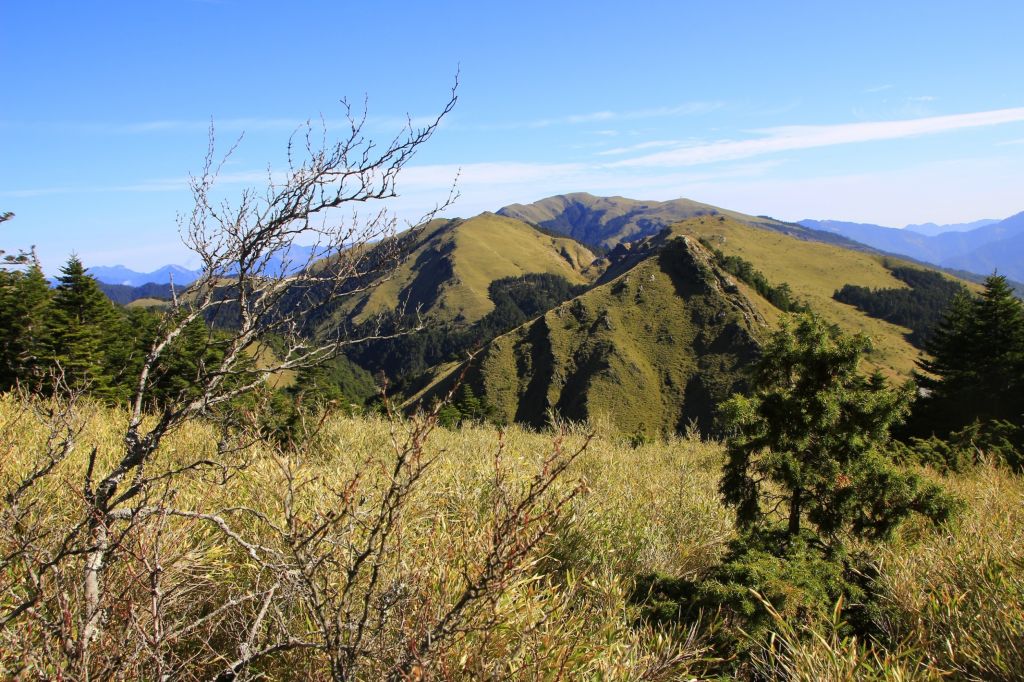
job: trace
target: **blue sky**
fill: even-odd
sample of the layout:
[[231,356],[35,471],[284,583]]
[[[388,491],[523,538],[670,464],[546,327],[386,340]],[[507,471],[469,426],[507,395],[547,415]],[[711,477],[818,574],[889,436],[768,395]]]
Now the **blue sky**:
[[1024,209],[1024,49],[1020,41],[1024,4],[1020,2],[629,2],[291,2],[152,0],[146,2],[7,2],[1,4],[0,208],[18,216],[1,227],[0,248],[38,245],[46,269],[53,272],[73,250],[89,265],[125,264],[143,270],[169,262],[194,264],[177,237],[176,216],[191,207],[185,178],[201,169],[210,119],[224,148],[246,132],[225,170],[222,190],[230,196],[282,164],[288,134],[309,116],[337,120],[340,97],[369,101],[369,132],[384,139],[407,114],[426,117],[442,107],[457,68],[461,79],[458,106],[399,181],[398,213],[411,218],[440,199],[459,168],[461,197],[449,214],[466,216],[571,190],[652,199],[687,198],[781,219],[829,218],[895,225],[1005,217]]

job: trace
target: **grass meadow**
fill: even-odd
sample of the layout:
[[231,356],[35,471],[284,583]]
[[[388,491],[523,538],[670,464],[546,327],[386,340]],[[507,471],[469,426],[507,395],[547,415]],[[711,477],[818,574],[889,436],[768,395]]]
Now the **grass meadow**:
[[[392,529],[391,544],[375,561],[375,582],[345,581],[338,558],[361,544],[359,519],[374,512],[394,475],[394,461],[410,438],[419,438],[411,422],[374,416],[329,416],[294,449],[247,441],[228,449],[214,425],[193,422],[167,438],[153,469],[173,473],[184,461],[232,459],[233,467],[201,467],[169,477],[149,504],[156,509],[190,510],[191,516],[154,513],[139,522],[103,575],[110,601],[92,661],[93,679],[213,679],[242,645],[286,631],[305,644],[262,657],[244,674],[263,679],[338,679],[338,665],[328,652],[338,632],[317,625],[317,609],[305,591],[288,591],[263,556],[286,556],[288,541],[344,507],[354,521],[336,528],[316,583],[329,598],[340,600],[346,584],[367,599],[344,602],[380,610],[347,679],[540,680],[676,680],[738,676],[753,679],[834,680],[1018,679],[1024,670],[1024,480],[987,464],[943,482],[968,504],[956,522],[937,529],[911,523],[889,544],[867,547],[877,571],[879,641],[857,641],[835,621],[788,622],[779,615],[771,635],[756,642],[749,660],[737,667],[713,643],[719,614],[703,614],[682,625],[658,626],[645,623],[632,592],[636,577],[653,573],[698,580],[718,562],[734,534],[731,512],[718,501],[717,484],[724,448],[694,435],[633,447],[602,424],[564,426],[558,433],[474,426],[422,433],[422,475],[413,481]],[[37,529],[29,548],[7,520],[0,535],[0,607],[7,614],[25,590],[26,551],[43,556],[82,513],[82,485],[93,450],[97,467],[118,457],[126,414],[93,404],[80,406],[75,449],[30,494],[22,524]],[[582,451],[517,520],[530,524],[530,513],[551,520],[486,597],[465,613],[426,665],[398,666],[404,651],[464,595],[506,527],[499,522],[560,454]],[[37,580],[51,602],[0,630],[0,678],[55,679],[64,676],[59,645],[46,624],[64,612],[69,624],[82,597],[73,561]],[[0,396],[0,481],[7,492],[22,479],[46,444],[48,432],[24,398]],[[244,545],[209,520],[224,519]]]

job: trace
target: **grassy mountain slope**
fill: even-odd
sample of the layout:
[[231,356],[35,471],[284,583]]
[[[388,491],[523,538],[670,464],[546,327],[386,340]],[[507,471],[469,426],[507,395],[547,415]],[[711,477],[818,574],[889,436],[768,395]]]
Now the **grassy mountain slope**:
[[134,308],[153,309],[161,311],[170,308],[171,302],[165,299],[149,297],[144,297],[135,299],[125,305],[126,308]]
[[[651,240],[633,260],[633,267],[488,344],[475,361],[468,380],[484,393],[498,420],[543,426],[551,409],[566,419],[581,420],[604,416],[625,433],[671,433],[682,429],[693,419],[705,431],[711,428],[715,404],[743,386],[743,369],[757,355],[758,339],[767,328],[762,318],[730,277],[714,266],[710,253],[692,239],[665,236]],[[415,399],[438,394],[460,373],[456,366],[442,370],[438,381]]]
[[[713,252],[697,242],[702,237],[725,256],[741,257],[773,287],[786,284],[794,297],[848,332],[863,332],[875,342],[869,365],[898,380],[909,376],[921,354],[906,340],[911,331],[833,299],[833,293],[848,284],[875,289],[902,289],[908,286],[890,273],[892,265],[915,266],[839,236],[764,217],[753,217],[692,202],[643,202],[578,194],[552,198],[517,209],[517,215],[533,223],[489,213],[467,220],[435,221],[420,234],[411,257],[393,279],[350,305],[349,315],[363,315],[411,305],[456,329],[481,319],[495,308],[488,291],[496,280],[530,272],[556,275],[573,284],[592,284],[591,288],[520,326],[495,338],[486,334],[466,378],[475,393],[486,398],[498,420],[542,426],[552,411],[575,421],[603,416],[625,433],[669,433],[681,430],[693,419],[707,433],[718,402],[744,387],[744,373],[758,353],[758,341],[782,313],[767,300],[720,269]],[[455,362],[419,374],[430,362],[421,362],[418,370],[396,374],[413,394],[409,402],[432,399],[452,385],[464,365]],[[599,261],[575,239],[587,239],[612,248]],[[571,234],[573,238],[553,236],[535,228]],[[665,227],[672,215],[687,216]]]
[[[744,258],[774,286],[787,284],[795,297],[847,332],[863,332],[873,339],[874,349],[867,364],[898,381],[909,376],[921,354],[906,339],[911,330],[870,316],[831,297],[847,283],[878,290],[908,288],[889,271],[894,265],[921,267],[871,251],[816,241],[817,233],[769,220],[718,212],[691,217],[646,240],[619,243],[602,261],[604,271],[592,289],[487,344],[473,361],[466,379],[490,403],[498,420],[540,425],[547,421],[549,409],[573,421],[605,416],[622,433],[662,433],[683,430],[692,419],[707,433],[718,402],[743,386],[744,371],[757,354],[758,341],[782,313],[769,302],[719,269],[711,252],[696,241],[702,237],[726,255]],[[436,368],[432,380],[410,400],[429,399],[445,391],[462,371],[461,363]]]
[[490,213],[485,213],[470,219],[437,220],[424,228],[410,256],[389,281],[346,302],[342,310],[361,322],[376,313],[401,308],[411,309],[419,306],[422,312],[436,319],[474,322],[494,308],[488,296],[488,286],[496,279],[534,273],[546,273],[560,276],[573,284],[588,283],[596,274],[587,270],[595,257],[587,248],[572,239],[547,235],[520,221]]
[[514,204],[501,209],[498,213],[515,218],[554,232],[570,236],[594,248],[610,249],[621,243],[634,242],[657,234],[675,223],[695,217],[729,217],[766,230],[779,232],[800,238],[833,243],[856,249],[868,248],[837,233],[815,230],[793,223],[787,223],[763,216],[752,216],[685,199],[666,201],[643,201],[617,197],[598,197],[583,192],[550,197],[528,205]]
[[[739,256],[749,261],[772,282],[789,284],[797,298],[804,300],[816,311],[848,332],[862,332],[873,338],[874,348],[869,361],[889,376],[908,376],[921,354],[905,340],[908,329],[866,315],[852,306],[835,301],[831,295],[847,283],[872,288],[906,288],[906,284],[895,278],[885,265],[887,258],[870,252],[852,250],[829,244],[792,238],[785,235],[755,228],[735,219],[697,218],[679,223],[672,229],[676,232],[707,238],[725,254]],[[760,305],[766,318],[772,321],[779,313],[765,303]]]

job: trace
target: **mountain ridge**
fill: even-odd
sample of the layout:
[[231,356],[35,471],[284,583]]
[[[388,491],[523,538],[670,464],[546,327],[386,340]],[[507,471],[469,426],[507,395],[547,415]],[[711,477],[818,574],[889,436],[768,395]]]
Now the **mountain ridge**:
[[[666,203],[577,194],[553,196],[530,205],[519,205],[467,219],[439,220],[423,230],[408,259],[393,278],[320,325],[323,330],[342,319],[369,320],[388,311],[409,311],[410,305],[442,325],[443,333],[431,335],[425,345],[408,344],[391,349],[392,356],[413,352],[434,358],[431,364],[444,363],[445,336],[457,335],[493,308],[489,286],[499,276],[521,276],[524,272],[544,270],[535,257],[528,268],[506,264],[513,249],[508,243],[494,250],[492,242],[499,237],[510,241],[546,242],[545,259],[561,249],[552,248],[562,234],[564,248],[585,249],[579,242],[596,242],[604,255],[585,266],[592,256],[581,251],[576,259],[556,258],[560,268],[549,273],[567,278],[567,284],[598,287],[631,269],[650,256],[650,250],[670,237],[688,236],[708,240],[728,258],[739,257],[764,275],[772,286],[788,288],[797,301],[804,301],[849,332],[863,332],[877,339],[870,364],[892,378],[909,376],[921,354],[906,341],[911,330],[872,317],[850,305],[834,300],[832,294],[848,284],[873,289],[900,289],[908,286],[892,274],[889,268],[902,265],[919,268],[927,266],[904,261],[843,236],[761,216],[752,216],[687,200]],[[469,270],[457,264],[460,258],[504,262],[511,270],[495,272],[472,285]],[[782,313],[760,295],[751,295],[754,307],[771,323]],[[472,225],[488,226],[473,240],[448,238],[446,230],[469,232]],[[472,305],[457,291],[471,285]],[[409,383],[410,391],[423,384],[416,379]],[[430,257],[423,250],[430,241]],[[477,337],[485,345],[490,337]],[[475,251],[464,247],[475,242]]]
[[[166,285],[170,283],[172,278],[175,286],[186,286],[197,280],[203,269],[191,269],[175,264],[167,264],[148,272],[134,270],[126,266],[120,264],[112,266],[87,265],[87,272],[98,281],[106,284],[139,287],[149,284]],[[282,255],[269,259],[265,266],[267,273],[282,270],[287,274],[292,274],[306,267],[315,250],[314,246],[295,245],[287,255],[288,263],[285,264]],[[51,281],[55,281],[56,277],[50,277]]]
[[731,218],[750,225],[803,239],[843,245],[852,249],[870,249],[870,247],[833,232],[815,230],[799,224],[778,220],[769,216],[754,216],[683,198],[665,201],[631,199],[617,196],[601,197],[584,192],[550,196],[530,204],[513,204],[499,209],[498,214],[513,217],[537,227],[573,238],[592,248],[605,250],[653,236],[679,222],[693,218],[706,217]]
[[[603,277],[591,289],[488,343],[472,362],[466,380],[485,396],[497,421],[524,423],[538,428],[547,423],[551,411],[571,421],[607,417],[620,432],[646,436],[683,431],[692,420],[705,434],[712,431],[715,406],[745,384],[744,368],[758,355],[759,339],[767,330],[767,323],[730,275],[714,265],[710,253],[694,239],[666,232],[644,242],[624,272]],[[448,389],[462,374],[461,363],[440,368],[434,382],[411,398],[410,405],[429,399]]]
[[936,236],[948,232],[965,232],[996,223],[1002,220],[986,218],[968,222],[945,224],[937,224],[933,222],[914,224],[907,224],[901,229],[908,230],[929,236]]
[[356,322],[364,322],[381,313],[401,309],[441,320],[459,320],[470,323],[481,318],[495,307],[488,294],[489,284],[498,279],[534,273],[557,274],[573,284],[589,283],[596,277],[597,271],[588,271],[596,256],[584,246],[571,239],[546,234],[523,222],[488,212],[470,218],[436,219],[414,234],[405,259],[386,281],[344,302],[339,313]]
[[[1008,248],[986,247],[990,243],[1013,238],[1022,231],[1013,225],[1024,217],[1024,212],[1002,220],[989,219],[939,225],[932,223],[910,224],[902,228],[848,221],[805,219],[792,224],[765,216],[751,216],[685,198],[666,201],[639,200],[616,196],[602,198],[582,191],[548,197],[529,204],[510,204],[491,214],[515,219],[556,235],[570,238],[600,252],[613,248],[620,243],[641,240],[679,221],[703,215],[736,217],[751,224],[767,221],[759,226],[785,231],[786,227],[808,229],[822,234],[803,234],[808,238],[834,242],[825,235],[854,240],[846,246],[875,248],[889,254],[909,257],[931,265],[966,271],[982,277],[995,269],[1015,280],[1024,280],[1024,265],[1007,260],[1007,254],[1017,253],[1018,242],[1007,243]],[[151,283],[167,284],[173,274],[174,284],[184,286],[195,280],[201,271],[169,263],[151,272],[139,272],[123,265],[90,267],[89,271],[99,282],[136,287]],[[300,247],[301,253],[293,254],[294,268],[304,265],[312,247]]]
[[[715,405],[742,387],[745,373],[758,353],[760,338],[790,306],[781,300],[809,307],[848,332],[862,332],[875,339],[868,365],[899,381],[910,375],[922,353],[906,341],[911,330],[875,317],[832,296],[846,284],[876,290],[908,287],[892,274],[892,267],[913,266],[835,232],[733,211],[685,199],[657,202],[575,193],[512,206],[468,218],[437,219],[386,242],[367,246],[369,260],[399,252],[403,257],[397,268],[385,267],[379,280],[359,281],[341,299],[316,309],[305,321],[311,333],[376,339],[348,356],[372,373],[382,372],[405,396],[427,397],[452,378],[459,359],[473,352],[479,361],[468,380],[502,420],[543,425],[550,409],[574,421],[614,414],[619,430],[650,435],[683,430],[693,419],[705,433],[712,428]],[[787,291],[782,298],[768,297],[771,291]]]
[[[893,267],[928,269],[842,240],[822,241],[824,234],[772,219],[716,210],[701,212],[649,236],[630,241],[630,230],[600,261],[602,271],[591,288],[484,344],[470,361],[454,361],[436,366],[407,393],[409,407],[426,403],[448,391],[460,375],[489,406],[496,421],[543,426],[553,413],[570,420],[608,419],[619,432],[640,437],[683,431],[693,422],[703,433],[714,433],[716,404],[742,387],[746,372],[759,352],[760,339],[784,312],[752,287],[724,272],[720,264],[724,258],[738,258],[826,319],[847,331],[864,333],[874,340],[866,365],[899,382],[909,377],[922,353],[907,341],[911,331],[833,298],[833,292],[848,284],[876,289],[906,289],[908,285],[893,275]],[[585,224],[588,216],[576,215]]]
[[201,273],[201,270],[192,270],[179,265],[168,264],[149,272],[142,272],[133,270],[123,265],[105,266],[89,266],[86,271],[98,281],[109,284],[133,287],[138,287],[148,284],[155,284],[162,285],[169,284],[173,275],[173,281],[176,286],[186,286],[196,280]]

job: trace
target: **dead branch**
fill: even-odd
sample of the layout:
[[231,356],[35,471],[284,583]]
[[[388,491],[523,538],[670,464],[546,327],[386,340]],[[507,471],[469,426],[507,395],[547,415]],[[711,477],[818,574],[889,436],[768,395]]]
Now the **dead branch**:
[[[380,144],[365,133],[366,116],[342,101],[348,127],[334,139],[323,122],[303,125],[288,141],[288,166],[280,175],[270,174],[263,190],[245,189],[234,203],[221,198],[217,176],[234,147],[218,159],[213,127],[202,171],[191,179],[193,210],[179,221],[180,235],[202,262],[203,272],[191,287],[174,289],[174,301],[142,363],[117,456],[112,461],[92,447],[70,519],[58,528],[47,527],[48,519],[34,516],[33,491],[54,477],[76,449],[81,433],[74,416],[77,398],[64,389],[40,417],[47,422],[50,435],[36,460],[15,479],[3,481],[5,531],[0,567],[0,628],[42,628],[59,646],[45,655],[47,664],[71,677],[112,676],[129,661],[100,650],[108,623],[129,619],[134,591],[146,586],[150,607],[140,651],[159,659],[172,633],[186,631],[163,618],[163,528],[168,518],[211,525],[263,570],[280,569],[281,561],[234,530],[224,516],[174,507],[153,496],[169,495],[177,479],[210,469],[219,470],[223,481],[247,463],[230,457],[245,450],[244,442],[184,461],[157,466],[153,459],[165,438],[183,425],[264,387],[267,377],[284,370],[314,366],[335,356],[345,344],[355,341],[342,330],[313,336],[308,320],[317,309],[355,291],[379,285],[403,260],[410,240],[396,236],[397,221],[385,202],[397,196],[400,172],[433,135],[457,102],[458,77],[437,117],[421,127],[409,122],[389,141]],[[213,620],[256,604],[256,611],[248,615],[245,642],[219,675],[228,680],[259,658],[309,643],[269,624],[278,621],[279,595],[287,580],[250,594],[231,596]],[[163,362],[195,324],[217,324],[205,334],[205,350],[187,388],[158,404],[152,398],[154,381],[163,371]],[[130,560],[136,571],[120,586],[106,583],[112,564]],[[250,354],[271,336],[278,340],[278,355],[268,362],[254,362]],[[423,224],[455,200],[455,189],[418,223]],[[346,218],[343,208],[370,206],[366,219],[353,209]],[[381,539],[371,541],[370,557]]]

